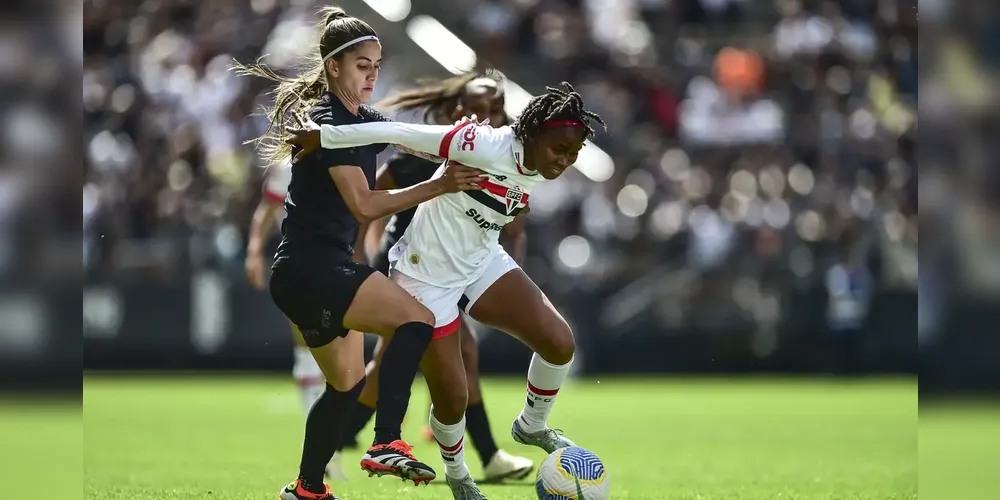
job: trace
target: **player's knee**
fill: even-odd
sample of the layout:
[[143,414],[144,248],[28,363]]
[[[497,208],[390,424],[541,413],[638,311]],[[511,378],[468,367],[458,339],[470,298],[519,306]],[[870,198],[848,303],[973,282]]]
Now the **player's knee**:
[[412,305],[408,307],[404,314],[405,318],[401,323],[402,324],[413,322],[418,322],[427,324],[433,327],[435,324],[435,316],[427,307],[415,301]]
[[363,370],[352,370],[345,367],[336,370],[327,375],[327,383],[339,392],[348,392],[357,386],[361,381],[365,379],[365,374]]
[[564,323],[550,329],[547,333],[546,338],[540,347],[538,354],[546,361],[555,365],[563,365],[570,362],[573,358],[575,353],[575,340],[571,329]]

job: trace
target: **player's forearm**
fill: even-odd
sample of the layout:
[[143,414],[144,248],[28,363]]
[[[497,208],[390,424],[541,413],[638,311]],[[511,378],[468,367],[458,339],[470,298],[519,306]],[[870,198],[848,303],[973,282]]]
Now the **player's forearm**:
[[367,232],[364,244],[368,255],[375,255],[379,249],[380,243],[384,233],[388,219],[384,218],[372,221]]
[[516,262],[521,263],[526,254],[527,246],[527,232],[525,227],[524,216],[520,215],[503,227],[501,235],[501,242],[504,248],[507,252]]
[[443,193],[443,189],[433,180],[429,180],[404,189],[385,191],[371,191],[359,208],[359,214],[365,223],[369,223],[415,206],[431,199]]
[[[371,122],[362,124],[337,126],[327,125],[321,125],[321,147],[328,149],[336,149],[363,146],[380,143],[397,144],[414,151],[440,157],[446,156],[447,152],[441,153],[443,140],[457,127],[396,122]],[[447,151],[448,144],[444,147]]]
[[266,241],[274,225],[276,219],[277,207],[270,203],[266,202],[262,202],[256,209],[253,215],[249,232],[247,250],[247,254],[257,254],[262,253]]
[[506,251],[514,260],[520,264],[523,260],[527,249],[527,235],[523,232],[519,232],[519,233],[503,238],[501,243]]

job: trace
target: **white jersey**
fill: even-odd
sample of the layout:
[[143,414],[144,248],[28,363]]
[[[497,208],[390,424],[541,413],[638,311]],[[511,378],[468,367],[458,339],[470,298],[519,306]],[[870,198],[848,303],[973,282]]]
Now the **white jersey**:
[[290,162],[285,162],[279,165],[272,165],[267,170],[264,185],[264,195],[267,199],[280,204],[284,202],[292,176]]
[[[263,192],[263,196],[270,201],[279,205],[283,205],[288,191],[288,187],[291,181],[292,169],[290,161],[280,164],[271,166],[267,169]],[[276,218],[277,224],[280,230],[281,223],[285,215],[285,211],[282,209]]]
[[[394,268],[406,275],[432,285],[447,287],[464,286],[476,281],[486,269],[486,265],[501,248],[499,238],[501,229],[528,206],[531,189],[544,180],[542,176],[523,167],[524,149],[510,127],[495,128],[468,123],[452,126],[419,125],[396,122],[379,122],[340,126],[322,125],[321,146],[329,149],[359,146],[372,143],[396,144],[458,162],[485,172],[490,178],[481,182],[482,190],[444,194],[419,205],[411,223],[400,240],[390,251],[390,261],[396,262]],[[434,176],[439,177],[445,168],[443,163]]]

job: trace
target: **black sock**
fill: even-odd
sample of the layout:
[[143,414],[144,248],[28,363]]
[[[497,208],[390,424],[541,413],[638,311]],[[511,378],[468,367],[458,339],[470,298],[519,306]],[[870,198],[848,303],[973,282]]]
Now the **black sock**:
[[433,336],[434,327],[425,323],[411,322],[400,326],[386,346],[383,354],[380,370],[374,444],[387,444],[401,438],[401,425],[407,409],[412,385],[419,367],[421,359]]
[[360,401],[356,401],[352,414],[344,430],[344,434],[342,437],[340,449],[349,448],[357,448],[358,444],[358,435],[367,425],[374,415],[375,409],[369,407]]
[[497,446],[490,430],[488,419],[483,402],[479,402],[474,404],[469,404],[466,410],[466,427],[470,438],[480,457],[483,467],[487,466],[498,450]]
[[323,481],[326,467],[339,445],[341,435],[364,385],[366,379],[362,379],[355,387],[346,392],[340,392],[328,384],[324,392],[311,408],[306,420],[305,433],[299,472],[299,478],[307,491],[321,494],[324,490]]

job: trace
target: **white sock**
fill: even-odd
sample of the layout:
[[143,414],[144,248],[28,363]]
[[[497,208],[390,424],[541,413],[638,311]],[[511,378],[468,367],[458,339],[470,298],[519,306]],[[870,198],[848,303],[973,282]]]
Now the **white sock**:
[[445,466],[447,476],[456,479],[462,479],[470,474],[465,461],[464,440],[466,425],[465,415],[458,423],[450,425],[443,424],[434,416],[433,405],[429,415],[429,425],[439,446],[441,456]]
[[306,413],[307,414],[317,399],[323,394],[326,384],[324,375],[307,347],[296,346],[294,352],[293,376],[297,384],[300,397],[300,401]]
[[527,385],[527,396],[525,404],[519,417],[523,429],[529,434],[543,430],[547,427],[547,420],[558,392],[566,377],[572,364],[572,360],[564,365],[554,365],[547,362],[536,353],[532,357],[529,367]]

